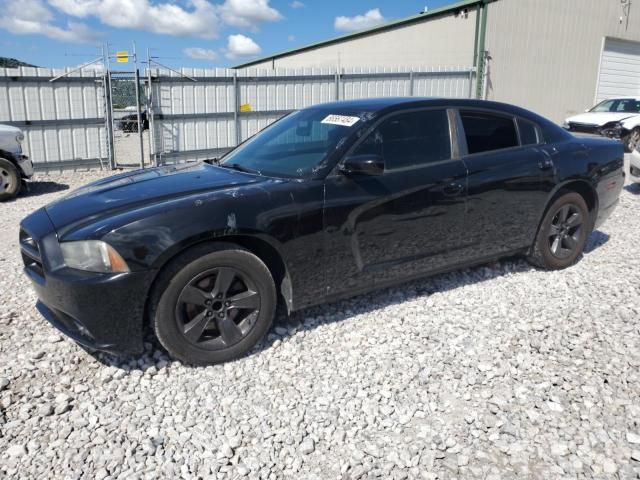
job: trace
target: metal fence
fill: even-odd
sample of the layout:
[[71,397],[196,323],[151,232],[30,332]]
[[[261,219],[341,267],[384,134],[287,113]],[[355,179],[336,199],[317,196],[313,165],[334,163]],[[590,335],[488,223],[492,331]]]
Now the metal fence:
[[57,168],[109,166],[109,157],[105,119],[105,100],[102,75],[92,71],[86,70],[75,72],[61,78],[55,79],[70,70],[22,67],[14,69],[0,68],[0,123],[20,127],[25,135],[24,150],[32,159],[36,168],[42,170]]
[[266,70],[184,69],[177,71],[160,68],[147,69],[143,76],[145,86],[139,101],[146,104],[143,129],[149,124],[149,131],[139,131],[122,122],[122,115],[129,115],[136,90],[131,84],[133,78],[129,72],[111,72],[110,76],[90,70],[72,71],[22,67],[18,69],[0,69],[0,123],[19,126],[25,134],[24,150],[33,159],[35,169],[140,166],[140,153],[144,141],[145,165],[203,159],[222,154],[290,111],[320,103],[343,99],[397,96],[422,96],[468,98],[472,96],[476,80],[474,68],[436,69],[356,69],[339,71],[327,69]]
[[324,69],[271,70],[253,70],[239,71],[219,69],[211,70],[184,69],[177,71],[154,69],[147,72],[147,83],[151,85],[151,155],[156,163],[204,159],[224,153],[290,111],[320,103],[344,99],[398,96],[415,96],[471,98],[475,82],[474,68],[404,70],[403,69],[356,69],[339,71]]

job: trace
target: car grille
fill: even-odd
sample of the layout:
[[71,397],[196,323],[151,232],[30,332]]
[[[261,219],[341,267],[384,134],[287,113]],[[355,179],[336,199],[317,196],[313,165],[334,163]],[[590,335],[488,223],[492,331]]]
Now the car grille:
[[599,127],[595,125],[591,124],[586,124],[573,122],[569,122],[569,126],[571,131],[579,132],[584,133],[588,133],[599,134]]
[[42,260],[39,247],[37,241],[25,230],[20,228],[19,239],[22,258],[26,269],[28,269],[41,276],[44,276]]

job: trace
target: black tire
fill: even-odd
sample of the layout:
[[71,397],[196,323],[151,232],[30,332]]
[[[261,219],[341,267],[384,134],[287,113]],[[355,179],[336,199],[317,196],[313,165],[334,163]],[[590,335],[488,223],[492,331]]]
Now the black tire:
[[635,149],[640,147],[640,127],[636,127],[624,140],[625,151],[629,153],[634,151]]
[[547,210],[538,230],[535,241],[527,258],[529,262],[535,266],[550,270],[557,270],[566,268],[577,262],[582,255],[586,241],[592,229],[592,223],[586,203],[583,197],[579,193],[563,191],[559,194]]
[[3,158],[0,158],[0,201],[8,200],[17,196],[21,190],[22,182],[20,173],[15,165],[11,162]]
[[[234,244],[221,243],[202,245],[189,250],[172,261],[161,274],[152,293],[149,312],[152,326],[159,341],[171,356],[186,363],[198,365],[208,365],[222,363],[242,356],[258,343],[268,331],[274,319],[277,301],[274,281],[266,265],[254,254]],[[223,294],[216,294],[219,283],[224,285],[228,276],[233,276]],[[239,306],[248,299],[258,307]],[[196,303],[190,301],[196,291]],[[200,296],[204,293],[204,301]]]

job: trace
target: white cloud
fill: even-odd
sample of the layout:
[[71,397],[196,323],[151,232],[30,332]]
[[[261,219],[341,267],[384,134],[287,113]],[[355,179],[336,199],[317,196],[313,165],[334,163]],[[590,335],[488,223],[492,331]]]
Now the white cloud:
[[289,4],[291,8],[296,9],[304,8],[305,6],[306,5],[302,2],[298,0],[295,0]]
[[183,53],[190,58],[198,60],[203,60],[212,61],[217,58],[217,54],[214,50],[201,48],[197,47],[184,48]]
[[283,19],[282,15],[275,9],[269,5],[269,0],[226,0],[220,8],[221,18],[226,24],[255,31],[259,23],[269,22],[273,22]]
[[382,15],[379,9],[377,8],[368,11],[363,15],[357,15],[352,17],[340,16],[335,18],[334,25],[335,30],[340,31],[355,31],[374,27],[386,22],[386,20]]
[[232,59],[240,57],[253,56],[261,53],[261,49],[259,45],[254,42],[251,38],[240,34],[228,36],[228,45],[226,51],[226,57]]
[[288,37],[287,38],[289,42],[292,42],[296,40],[296,37],[293,35],[288,35]]
[[96,43],[99,39],[100,35],[83,23],[68,21],[65,28],[53,24],[54,18],[53,13],[42,0],[6,0],[0,3],[0,27],[16,35],[39,34],[58,41],[80,43]]
[[158,34],[195,37],[207,39],[217,38],[223,24],[256,31],[260,23],[277,21],[283,18],[279,11],[271,7],[268,0],[226,0],[222,3],[215,4],[207,0],[45,0],[11,0],[0,0],[0,27],[16,34],[42,34],[58,40],[86,42],[95,40],[99,36],[83,23],[69,21],[65,28],[54,25],[54,10],[75,18],[95,18],[101,23],[110,27],[146,31]]
[[178,36],[191,36],[209,39],[216,38],[219,30],[219,24],[216,8],[206,0],[188,0],[186,9],[174,3],[152,3],[148,0],[49,0],[50,4],[66,14],[82,18],[94,15],[103,24],[118,28],[125,28]]

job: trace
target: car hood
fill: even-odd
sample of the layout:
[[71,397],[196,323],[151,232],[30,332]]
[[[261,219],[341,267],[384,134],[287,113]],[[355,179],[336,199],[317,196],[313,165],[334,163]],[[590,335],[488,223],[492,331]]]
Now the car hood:
[[602,126],[610,122],[621,121],[633,116],[637,116],[637,114],[633,114],[621,112],[620,113],[612,112],[588,112],[586,113],[567,118],[567,122],[586,124],[591,125]]
[[89,221],[115,214],[127,210],[150,205],[167,200],[230,188],[236,188],[265,181],[265,178],[203,163],[175,166],[167,166],[129,172],[111,177],[89,184],[46,206],[46,211],[57,230],[77,223]]
[[17,127],[1,124],[0,125],[0,133],[7,133],[15,135],[21,133],[21,130]]

